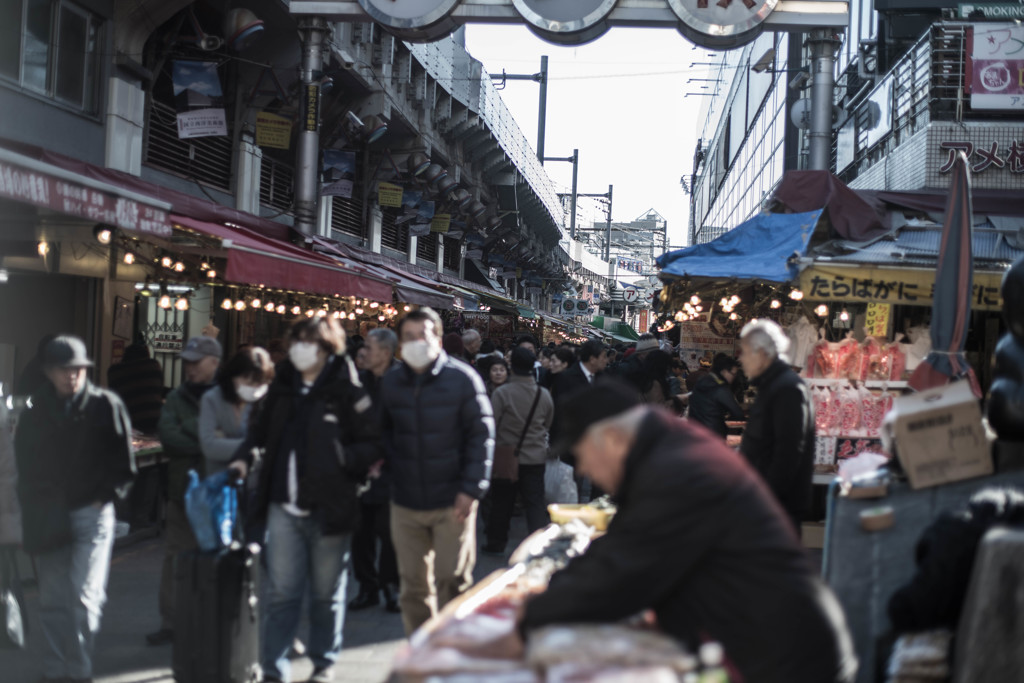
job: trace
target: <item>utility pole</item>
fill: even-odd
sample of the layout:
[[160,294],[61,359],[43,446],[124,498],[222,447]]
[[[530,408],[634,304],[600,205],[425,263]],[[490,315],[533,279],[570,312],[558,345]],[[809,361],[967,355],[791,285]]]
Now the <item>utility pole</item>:
[[492,80],[500,81],[503,85],[508,80],[527,80],[536,82],[540,85],[537,142],[537,156],[543,165],[545,160],[544,153],[546,125],[546,108],[548,73],[548,56],[544,55],[541,59],[540,72],[533,74],[508,74],[503,72],[501,76],[491,75]]
[[319,81],[322,76],[326,39],[329,29],[326,20],[318,15],[302,19],[299,26],[302,42],[302,61],[300,69],[301,93],[301,126],[298,138],[294,192],[297,229],[305,235],[315,235],[319,216],[319,174],[320,114],[321,89]]
[[611,234],[612,218],[612,207],[613,187],[610,183],[607,194],[608,200],[606,239],[605,260],[610,263]]
[[546,161],[554,161],[571,162],[573,165],[572,186],[571,203],[570,234],[571,239],[575,240],[576,230],[577,183],[578,177],[578,166],[579,158],[578,149],[574,149],[572,157],[544,157],[540,159],[542,163]]
[[810,148],[809,165],[810,170],[830,170],[832,132],[835,53],[838,42],[831,29],[814,29],[807,40],[811,48],[811,112],[811,125],[809,135]]

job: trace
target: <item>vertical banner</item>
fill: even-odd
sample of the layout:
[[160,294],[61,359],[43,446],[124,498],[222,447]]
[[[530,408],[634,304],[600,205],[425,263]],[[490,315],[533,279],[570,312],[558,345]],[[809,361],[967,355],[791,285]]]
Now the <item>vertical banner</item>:
[[865,328],[865,332],[868,336],[872,336],[881,339],[888,339],[889,330],[888,332],[891,308],[891,304],[877,303],[867,303]]
[[323,153],[323,171],[325,182],[321,190],[321,196],[339,196],[345,198],[352,198],[356,161],[354,152],[331,149],[326,149]]
[[304,129],[309,132],[317,132],[319,129],[320,115],[319,117],[320,97],[321,91],[318,84],[307,84],[305,87],[305,92],[303,100],[303,121]]
[[186,139],[209,136],[227,136],[227,128],[223,95],[215,62],[180,60],[174,60],[172,66],[172,80],[177,116],[178,139]]

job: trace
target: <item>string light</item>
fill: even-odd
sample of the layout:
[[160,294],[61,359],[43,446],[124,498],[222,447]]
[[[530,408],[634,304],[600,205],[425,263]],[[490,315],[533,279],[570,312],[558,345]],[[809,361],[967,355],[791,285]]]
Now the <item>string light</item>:
[[794,301],[798,301],[803,300],[804,294],[801,290],[797,289],[793,289],[788,296]]
[[292,315],[297,316],[301,314],[301,307],[297,305],[294,305],[291,310]]
[[305,314],[307,318],[311,318],[313,317],[315,313],[313,309],[308,309]]
[[170,309],[172,306],[170,295],[164,294],[158,299],[158,306],[162,309]]
[[243,311],[246,307],[245,301],[243,299],[239,299],[234,303],[234,307],[236,311]]
[[174,263],[173,268],[174,272],[181,273],[185,271],[185,266],[183,262],[179,261]]
[[37,245],[37,252],[39,256],[44,257],[48,255],[50,248],[48,242],[44,241],[40,241]]
[[217,273],[216,271],[211,269],[212,270],[207,271],[207,276],[210,280],[217,277]]
[[287,310],[285,305],[283,304],[279,304],[276,308],[276,312],[281,315],[285,314],[286,310]]
[[255,309],[261,308],[262,307],[262,303],[260,299],[258,298],[253,298],[250,303],[250,306]]
[[136,259],[135,254],[129,251],[126,251],[123,256],[123,263],[127,265],[133,265]]
[[207,271],[211,269],[211,265],[207,262],[202,262],[199,268],[203,271]]
[[351,320],[355,320],[356,316],[354,312],[348,314],[348,319]]
[[359,307],[357,307],[354,312],[355,312],[356,315],[362,315],[364,312],[363,308]]
[[781,302],[777,299],[773,299],[770,304],[770,308],[773,309],[779,309],[781,306]]
[[233,307],[233,303],[230,298],[226,298],[222,301],[221,308],[225,310],[231,310]]
[[826,317],[828,314],[828,308],[826,304],[821,304],[815,308],[815,313],[820,317]]
[[694,306],[696,306],[701,303],[701,298],[697,295],[693,295],[690,299],[690,304]]
[[189,302],[187,297],[181,297],[176,300],[174,306],[178,311],[187,311],[189,308]]
[[275,310],[275,306],[272,302],[268,302],[265,306],[265,310],[268,312],[272,312]]
[[173,265],[173,260],[168,256],[163,256],[160,261],[162,267],[167,269],[171,269]]

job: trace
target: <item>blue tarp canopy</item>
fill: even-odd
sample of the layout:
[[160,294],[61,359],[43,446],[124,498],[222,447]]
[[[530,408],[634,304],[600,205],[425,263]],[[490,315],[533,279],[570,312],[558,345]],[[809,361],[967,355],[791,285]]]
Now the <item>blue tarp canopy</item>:
[[788,281],[797,278],[796,266],[788,261],[793,255],[804,256],[822,210],[812,212],[789,214],[762,213],[736,227],[713,241],[666,253],[656,260],[663,277],[719,278],[759,280],[778,282]]

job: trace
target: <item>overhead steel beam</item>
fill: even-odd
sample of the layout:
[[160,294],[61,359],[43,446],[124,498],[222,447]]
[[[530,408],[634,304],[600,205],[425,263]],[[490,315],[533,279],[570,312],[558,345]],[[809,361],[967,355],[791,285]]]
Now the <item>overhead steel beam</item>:
[[[846,0],[779,0],[775,8],[762,23],[767,31],[802,31],[814,28],[845,28],[849,22],[849,6]],[[669,7],[667,0],[620,0],[605,20],[611,26],[645,28],[679,28],[680,19]],[[449,16],[458,24],[479,23],[502,24],[521,24],[524,20],[514,7],[512,0],[463,0]],[[292,0],[288,3],[291,14],[302,15],[320,15],[334,21],[368,22],[372,20],[354,0]]]

